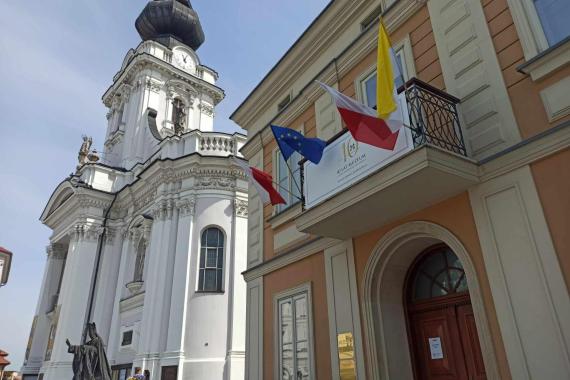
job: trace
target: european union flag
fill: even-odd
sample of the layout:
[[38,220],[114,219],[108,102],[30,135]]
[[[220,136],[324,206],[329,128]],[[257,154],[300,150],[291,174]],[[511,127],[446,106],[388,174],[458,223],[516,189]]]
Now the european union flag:
[[295,151],[299,153],[304,157],[317,165],[321,160],[324,150],[326,146],[326,142],[317,138],[307,138],[297,131],[288,128],[271,125],[271,128],[277,142],[285,160],[288,160]]

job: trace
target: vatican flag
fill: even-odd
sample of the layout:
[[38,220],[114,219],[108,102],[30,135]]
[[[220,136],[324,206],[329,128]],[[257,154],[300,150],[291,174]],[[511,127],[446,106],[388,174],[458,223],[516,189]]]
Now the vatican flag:
[[377,80],[377,113],[379,118],[387,120],[392,113],[397,110],[397,104],[395,100],[396,89],[395,88],[395,80],[399,75],[399,71],[394,52],[391,46],[390,41],[382,21],[380,20],[378,43]]

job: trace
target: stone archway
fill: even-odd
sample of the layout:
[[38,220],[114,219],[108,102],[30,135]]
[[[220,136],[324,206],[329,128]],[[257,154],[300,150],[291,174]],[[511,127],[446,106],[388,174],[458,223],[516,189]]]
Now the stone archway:
[[387,233],[376,245],[365,267],[363,282],[363,329],[366,342],[367,370],[370,379],[413,379],[413,373],[408,340],[403,293],[408,269],[419,254],[427,248],[436,244],[444,243],[451,248],[463,263],[471,296],[479,338],[488,379],[499,379],[498,369],[487,318],[475,269],[468,252],[456,236],[442,226],[433,223],[416,221],[399,226]]

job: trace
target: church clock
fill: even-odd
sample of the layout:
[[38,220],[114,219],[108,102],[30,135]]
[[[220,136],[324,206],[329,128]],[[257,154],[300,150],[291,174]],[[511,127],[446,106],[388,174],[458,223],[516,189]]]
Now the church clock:
[[194,73],[196,66],[192,56],[187,52],[183,50],[179,49],[173,52],[173,62],[175,66],[185,71],[190,73]]

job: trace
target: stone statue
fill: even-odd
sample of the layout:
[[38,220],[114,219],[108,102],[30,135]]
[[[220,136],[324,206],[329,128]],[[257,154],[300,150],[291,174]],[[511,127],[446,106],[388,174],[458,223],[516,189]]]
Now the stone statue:
[[102,339],[97,333],[95,323],[87,323],[87,330],[90,340],[82,345],[72,345],[68,339],[66,341],[68,348],[68,352],[74,355],[72,368],[74,373],[73,380],[111,380],[111,369],[107,359]]
[[180,135],[184,132],[186,121],[187,116],[184,103],[179,99],[175,99],[174,104],[174,115],[173,119],[174,127],[174,131],[176,135]]
[[78,154],[78,169],[84,164],[87,162],[88,156],[90,152],[92,144],[92,138],[84,135],[83,137],[82,135],[83,141]]

